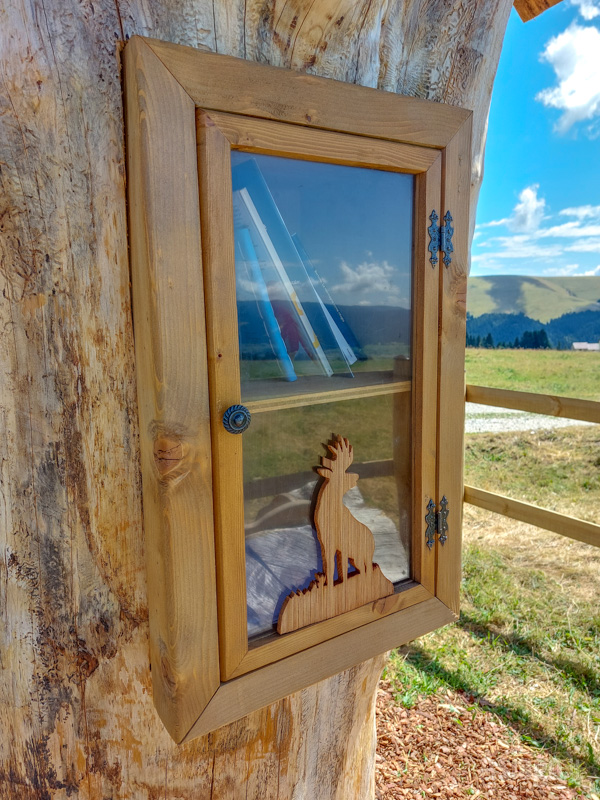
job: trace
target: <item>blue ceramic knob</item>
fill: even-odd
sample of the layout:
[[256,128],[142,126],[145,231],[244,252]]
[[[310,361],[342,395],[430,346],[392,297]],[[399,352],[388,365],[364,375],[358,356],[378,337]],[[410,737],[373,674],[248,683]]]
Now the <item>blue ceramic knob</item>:
[[251,416],[249,411],[244,405],[233,405],[226,410],[223,416],[223,425],[228,432],[235,434],[243,433],[249,426],[251,421]]

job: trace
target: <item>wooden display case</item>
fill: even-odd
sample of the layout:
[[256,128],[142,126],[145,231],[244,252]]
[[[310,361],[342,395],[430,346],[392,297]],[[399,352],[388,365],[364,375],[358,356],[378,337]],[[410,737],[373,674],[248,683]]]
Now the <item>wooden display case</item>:
[[470,119],[468,111],[135,37],[125,47],[128,170],[134,322],[138,379],[153,690],[156,707],[175,741],[186,741],[457,618],[460,574],[465,313],[470,175]]

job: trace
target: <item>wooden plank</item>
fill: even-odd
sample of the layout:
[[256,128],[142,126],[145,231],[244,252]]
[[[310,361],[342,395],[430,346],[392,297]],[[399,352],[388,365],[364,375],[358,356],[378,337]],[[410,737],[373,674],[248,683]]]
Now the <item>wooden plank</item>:
[[440,261],[441,295],[438,426],[438,475],[437,504],[445,496],[448,502],[448,539],[443,546],[437,543],[438,559],[436,596],[457,614],[459,609],[459,591],[461,576],[461,547],[463,480],[464,426],[465,403],[464,352],[466,333],[466,299],[470,241],[469,210],[471,182],[471,120],[463,126],[444,152],[442,212],[440,218],[449,210],[453,219],[454,235],[452,260],[448,268]]
[[251,711],[273,702],[305,687],[308,679],[315,683],[359,663],[376,654],[412,640],[456,619],[455,615],[437,599],[433,598],[420,604],[374,622],[370,625],[346,633],[263,668],[223,684],[205,711],[196,722],[183,741],[187,741],[242,717]]
[[596,547],[600,547],[600,525],[592,523],[549,510],[541,508],[475,487],[464,486],[464,501],[476,506],[538,527]]
[[[246,501],[252,499],[287,493],[315,480],[315,475],[313,471],[307,470],[287,475],[277,475],[246,482],[244,488],[244,496]],[[383,460],[357,463],[353,465],[353,471],[361,478],[387,477],[395,474],[395,466],[393,458]]]
[[[399,538],[402,546],[409,558],[411,577],[415,574],[414,561],[420,562],[420,551],[415,538],[415,545],[413,546],[414,527],[413,522],[413,512],[415,504],[414,471],[414,460],[416,444],[413,440],[413,396],[411,391],[394,394],[392,414],[392,454],[390,474],[394,476],[396,487]],[[399,355],[394,358],[394,377],[399,380],[408,380],[412,382],[414,358]],[[413,291],[412,326],[412,336],[415,340],[415,304]],[[415,229],[413,222],[413,237]],[[414,351],[414,345],[410,348]],[[412,285],[414,290],[414,279]]]
[[283,637],[274,633],[251,642],[249,650],[232,677],[237,677],[311,647],[379,619],[407,608],[413,607],[432,598],[431,594],[421,586],[413,582],[407,582],[397,588],[394,594],[322,622],[288,634]]
[[580,399],[543,394],[493,388],[473,385],[466,385],[466,401],[476,403],[540,414],[578,420],[600,424],[600,402]]
[[563,0],[515,0],[514,7],[523,22],[530,21],[544,12],[562,1]]
[[213,521],[203,284],[198,268],[201,258],[198,204],[194,104],[141,39],[125,50],[125,71],[130,239],[143,484],[152,679],[155,704],[168,731],[178,741],[219,686],[218,647],[214,569]]
[[329,131],[310,129],[300,126],[210,111],[210,118],[220,129],[235,149],[271,155],[283,155],[294,158],[368,168],[375,168],[414,174],[427,171],[439,155],[430,148],[421,147]]
[[381,396],[411,391],[411,381],[398,381],[392,383],[363,386],[358,386],[346,389],[338,389],[326,392],[311,393],[271,398],[262,400],[249,401],[245,404],[252,414],[290,409],[291,408],[323,404],[361,398]]
[[428,172],[415,180],[415,232],[413,265],[413,335],[414,385],[411,430],[413,439],[412,457],[413,461],[412,556],[414,572],[412,576],[433,594],[435,590],[435,552],[425,547],[425,516],[427,504],[431,498],[436,503],[438,374],[439,283],[439,262],[434,268],[430,261],[428,229],[432,210],[441,208],[442,159],[441,155]]
[[203,243],[203,264],[206,298],[208,370],[212,443],[219,636],[221,680],[228,679],[247,651],[247,627],[242,448],[242,436],[228,433],[222,425],[223,414],[229,406],[240,403],[239,351],[238,347],[232,193],[229,143],[216,126],[198,124],[198,161],[200,196],[200,214]]
[[200,108],[227,112],[350,133],[394,141],[440,148],[445,147],[472,112],[458,107],[380,91],[221,55],[200,52],[195,49],[153,39],[144,39]]
[[392,368],[376,370],[356,370],[350,380],[348,374],[338,373],[328,376],[317,374],[301,375],[299,381],[292,382],[275,378],[252,379],[243,384],[243,398],[246,405],[250,402],[299,395],[315,395],[345,389],[349,386],[355,387],[378,386],[394,382],[394,372]]

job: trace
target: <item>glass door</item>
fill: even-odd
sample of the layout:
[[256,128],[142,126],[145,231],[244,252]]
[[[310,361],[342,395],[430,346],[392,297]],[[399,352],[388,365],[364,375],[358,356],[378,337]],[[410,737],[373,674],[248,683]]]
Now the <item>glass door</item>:
[[[430,598],[435,590],[435,551],[425,551],[421,537],[427,502],[435,495],[439,294],[439,272],[429,260],[426,210],[440,206],[441,156],[432,149],[210,112],[197,118],[203,261],[206,309],[221,680],[228,680]],[[329,531],[352,530],[353,545],[340,541]]]
[[334,460],[336,455],[326,448],[340,435],[352,445],[349,488],[340,499],[352,517],[373,534],[373,560],[387,579],[395,585],[411,577],[411,473],[412,275],[414,178],[411,174],[232,151],[231,155],[237,314],[241,403],[251,414],[251,422],[242,439],[247,611],[247,632],[250,639],[275,631],[283,604],[291,592],[307,590],[320,574],[329,585],[358,578],[357,557],[347,552],[348,564],[329,558],[315,519],[316,498],[325,478],[316,471],[322,456]]

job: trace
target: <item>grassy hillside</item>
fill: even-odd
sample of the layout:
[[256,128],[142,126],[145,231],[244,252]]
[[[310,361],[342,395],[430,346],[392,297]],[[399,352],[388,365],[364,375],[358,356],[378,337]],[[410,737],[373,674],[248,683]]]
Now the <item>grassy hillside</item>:
[[467,308],[472,315],[477,317],[487,313],[523,313],[527,316],[543,323],[568,313],[586,310],[600,310],[600,276],[538,278],[527,276],[504,275],[500,276],[478,277],[469,278]]

